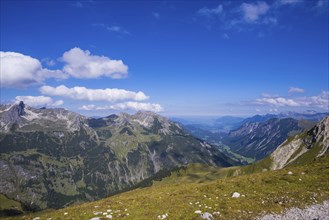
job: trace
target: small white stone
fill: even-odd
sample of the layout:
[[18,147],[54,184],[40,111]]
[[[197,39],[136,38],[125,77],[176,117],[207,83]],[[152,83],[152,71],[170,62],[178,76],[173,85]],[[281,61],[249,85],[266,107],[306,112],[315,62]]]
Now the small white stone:
[[290,171],[289,170],[288,175],[292,175],[294,173]]
[[107,212],[109,212],[109,213],[113,211],[110,209],[108,209]]
[[201,210],[197,210],[193,213],[198,214],[202,214],[202,211]]
[[202,214],[201,217],[203,219],[208,220],[212,220],[213,218],[212,214],[211,214],[207,212],[206,212]]
[[110,215],[106,215],[106,218],[108,218],[112,219],[113,216],[109,214]]
[[66,213],[65,211],[64,215],[68,215],[67,211]]
[[109,213],[105,212],[101,214],[106,215]]
[[240,197],[240,193],[236,192],[235,192],[232,194],[232,198],[239,198]]
[[32,219],[34,220],[40,220],[40,217],[36,217],[34,218]]
[[193,203],[191,202],[188,204],[193,205]]
[[220,215],[220,212],[218,211],[214,212],[213,211],[213,215]]

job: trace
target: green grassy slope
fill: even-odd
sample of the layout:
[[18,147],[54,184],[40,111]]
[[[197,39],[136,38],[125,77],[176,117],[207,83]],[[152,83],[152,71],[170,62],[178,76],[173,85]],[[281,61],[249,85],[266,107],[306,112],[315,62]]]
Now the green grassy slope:
[[[94,212],[105,212],[109,210],[108,214],[112,213],[113,218],[138,219],[157,219],[157,216],[167,213],[169,219],[199,219],[199,214],[193,213],[197,210],[211,213],[220,211],[220,215],[214,215],[214,219],[252,219],[260,215],[270,212],[279,213],[290,207],[303,207],[309,204],[319,203],[329,198],[329,155],[326,156],[316,159],[311,163],[301,165],[297,165],[274,171],[269,171],[231,177],[223,177],[235,171],[236,168],[217,169],[208,167],[201,165],[190,165],[187,169],[176,172],[161,181],[154,183],[152,187],[143,188],[124,193],[94,202],[77,205],[54,211],[50,210],[38,213],[7,219],[32,219],[36,217],[43,219],[90,219],[93,217],[103,217],[100,219],[107,219],[103,214],[95,215]],[[241,198],[232,198],[233,192],[240,192]],[[287,173],[292,171],[292,175]]]

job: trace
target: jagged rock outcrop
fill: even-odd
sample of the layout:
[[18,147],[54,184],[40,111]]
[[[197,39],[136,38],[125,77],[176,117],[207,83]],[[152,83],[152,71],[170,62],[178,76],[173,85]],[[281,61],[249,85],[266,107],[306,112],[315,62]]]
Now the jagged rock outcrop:
[[307,161],[311,161],[315,158],[323,155],[329,151],[329,116],[322,120],[315,126],[307,132],[297,135],[287,140],[283,143],[270,155],[271,163],[270,169],[280,169],[290,164],[299,163],[303,163]]

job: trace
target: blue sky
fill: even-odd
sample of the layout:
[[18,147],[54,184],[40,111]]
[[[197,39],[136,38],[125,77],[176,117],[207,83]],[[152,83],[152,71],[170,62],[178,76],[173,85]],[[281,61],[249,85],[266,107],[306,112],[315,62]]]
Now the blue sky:
[[1,1],[1,103],[10,103],[21,100],[32,106],[62,107],[87,115],[106,115],[123,111],[151,110],[166,115],[245,115],[262,114],[286,111],[303,111],[311,109],[319,111],[329,111],[328,72],[328,0],[218,1],[36,1]]

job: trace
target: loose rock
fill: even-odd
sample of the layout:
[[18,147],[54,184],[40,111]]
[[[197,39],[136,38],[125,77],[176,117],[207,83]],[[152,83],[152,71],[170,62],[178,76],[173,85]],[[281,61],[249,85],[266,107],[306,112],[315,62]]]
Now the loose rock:
[[236,192],[235,192],[232,194],[232,198],[239,198],[240,197],[240,193]]

